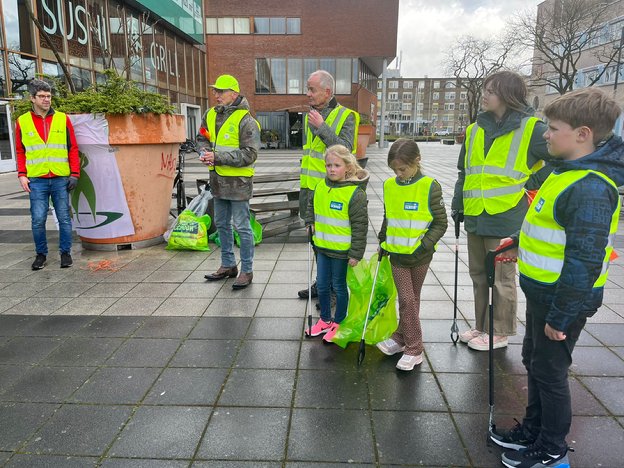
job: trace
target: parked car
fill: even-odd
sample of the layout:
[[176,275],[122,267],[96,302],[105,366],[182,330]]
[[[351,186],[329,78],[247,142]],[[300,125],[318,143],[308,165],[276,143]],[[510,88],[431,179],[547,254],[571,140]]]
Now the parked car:
[[434,136],[447,136],[452,135],[450,134],[452,133],[447,130],[439,130],[434,133]]

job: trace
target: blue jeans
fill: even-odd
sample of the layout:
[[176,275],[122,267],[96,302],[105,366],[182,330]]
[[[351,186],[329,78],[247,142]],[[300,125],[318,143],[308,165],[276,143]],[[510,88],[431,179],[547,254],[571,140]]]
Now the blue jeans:
[[31,192],[29,194],[33,237],[37,254],[48,255],[48,250],[46,232],[46,223],[49,207],[49,201],[51,197],[59,224],[59,249],[61,253],[71,253],[72,239],[72,228],[69,204],[69,196],[67,188],[68,177],[54,177],[50,178],[32,177],[29,184]]
[[232,224],[236,230],[240,238],[241,272],[251,273],[253,270],[254,241],[250,221],[249,201],[245,200],[241,201],[229,200],[214,198],[214,220],[218,231],[221,244],[221,264],[225,267],[233,267],[237,264],[234,252],[234,242]]
[[341,323],[345,318],[347,314],[348,298],[348,292],[346,278],[348,263],[348,259],[340,259],[330,257],[318,251],[317,256],[317,284],[318,296],[321,309],[320,316],[323,321],[328,322],[332,320],[331,315],[331,290],[335,291],[336,299],[336,309],[334,322]]

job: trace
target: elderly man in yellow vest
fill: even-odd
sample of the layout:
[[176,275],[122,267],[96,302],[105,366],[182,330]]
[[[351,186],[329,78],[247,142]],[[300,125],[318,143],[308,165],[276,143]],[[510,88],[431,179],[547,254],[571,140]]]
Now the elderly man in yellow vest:
[[[254,167],[260,144],[260,127],[257,121],[251,116],[247,99],[241,95],[238,81],[232,75],[220,75],[212,87],[217,105],[207,111],[203,118],[197,140],[201,153],[200,160],[208,166],[210,175],[210,188],[214,198],[214,218],[221,244],[221,265],[217,271],[204,276],[209,281],[214,281],[237,277],[232,285],[232,289],[242,289],[251,284],[253,277],[254,240],[250,222],[249,200],[252,196]],[[240,238],[241,271],[239,276],[234,250],[233,224]]]
[[[301,162],[300,187],[300,217],[305,220],[308,207],[308,198],[312,195],[317,184],[325,178],[325,167],[324,154],[327,147],[338,144],[343,145],[355,153],[357,141],[357,131],[359,123],[359,114],[339,104],[334,96],[335,80],[329,72],[322,70],[317,70],[310,75],[307,81],[307,94],[310,110],[304,119],[303,146],[303,156]],[[308,299],[308,288],[298,292],[299,298]],[[312,296],[317,298],[316,283],[312,287]]]
[[28,87],[33,110],[17,118],[15,135],[18,176],[22,189],[28,193],[30,200],[32,229],[36,253],[36,257],[32,265],[32,270],[40,270],[45,266],[48,252],[46,225],[50,198],[52,200],[59,226],[60,268],[68,268],[74,263],[71,256],[72,238],[72,227],[68,191],[74,189],[77,184],[80,173],[80,160],[76,141],[72,125],[66,114],[54,110],[51,106],[52,91],[49,84],[41,80],[31,80]]

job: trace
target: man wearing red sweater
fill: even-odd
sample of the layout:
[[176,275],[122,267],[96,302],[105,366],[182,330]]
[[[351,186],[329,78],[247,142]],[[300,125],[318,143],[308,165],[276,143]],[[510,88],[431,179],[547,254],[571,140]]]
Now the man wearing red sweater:
[[15,132],[18,176],[22,189],[29,193],[33,236],[36,250],[36,257],[32,265],[32,270],[40,270],[45,266],[48,250],[46,232],[46,221],[51,197],[59,225],[59,246],[62,268],[70,267],[73,263],[71,255],[72,231],[68,192],[76,187],[80,173],[80,162],[78,149],[73,128],[69,118],[63,113],[54,111],[51,106],[51,86],[44,81],[34,79],[29,84],[30,99],[32,103],[32,110],[18,118]]

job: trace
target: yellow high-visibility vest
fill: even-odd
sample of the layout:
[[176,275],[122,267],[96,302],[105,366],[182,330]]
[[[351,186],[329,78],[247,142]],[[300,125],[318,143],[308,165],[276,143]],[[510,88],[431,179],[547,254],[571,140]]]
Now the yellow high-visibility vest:
[[70,176],[70,169],[68,157],[67,134],[67,119],[66,114],[59,112],[53,113],[52,121],[48,135],[47,141],[43,141],[36,128],[31,112],[19,116],[18,121],[20,126],[22,143],[25,148],[26,164],[27,177],[40,177],[52,173],[57,176]]
[[[306,114],[304,121],[304,130],[306,138],[303,147],[303,155],[301,163],[300,182],[300,187],[314,190],[316,186],[320,181],[324,180],[326,175],[324,155],[326,147],[320,137],[314,135],[308,125],[308,115]],[[352,143],[352,153],[355,154],[357,147],[357,132],[359,124],[359,114],[343,106],[339,105],[332,110],[324,122],[333,130],[336,135],[339,135],[344,123],[349,115],[353,114],[355,118],[355,126],[354,139]]]
[[[216,111],[212,107],[206,115],[206,124],[209,131],[209,137],[215,152],[229,152],[239,149],[239,132],[240,122],[249,112],[244,109],[236,109],[223,123],[217,135],[216,129]],[[254,164],[246,166],[237,167],[222,165],[209,166],[209,170],[216,170],[217,174],[222,176],[235,177],[237,176],[250,177],[254,176]],[[260,127],[259,122],[255,121],[259,129]]]
[[552,284],[557,282],[561,274],[565,256],[566,236],[565,229],[555,220],[555,203],[559,195],[566,189],[591,173],[596,174],[612,186],[616,193],[618,204],[612,215],[608,241],[605,252],[601,274],[592,286],[595,288],[604,286],[608,276],[608,268],[614,240],[617,230],[621,206],[621,202],[616,184],[607,176],[599,172],[591,170],[574,170],[557,174],[553,172],[544,183],[535,197],[528,211],[522,226],[519,239],[518,265],[520,274],[539,282],[547,284]]
[[356,184],[342,187],[328,187],[323,179],[316,187],[314,194],[314,200],[315,232],[313,238],[315,245],[321,248],[338,251],[348,251],[351,245],[351,226],[349,218],[349,204],[357,188]]
[[465,170],[465,178],[463,188],[464,215],[479,216],[484,210],[491,215],[502,213],[511,209],[519,203],[525,192],[524,187],[530,175],[544,165],[541,161],[533,168],[528,167],[527,156],[533,130],[539,119],[532,117],[527,117],[521,120],[521,126],[513,131],[496,138],[487,154],[484,153],[485,131],[475,123],[469,126],[466,131],[466,138],[467,146],[464,164]]
[[394,177],[386,180],[384,184],[384,205],[387,224],[385,241],[381,245],[383,249],[391,253],[410,254],[417,250],[434,217],[429,208],[429,195],[434,179],[424,176],[416,182],[408,185],[399,185]]

